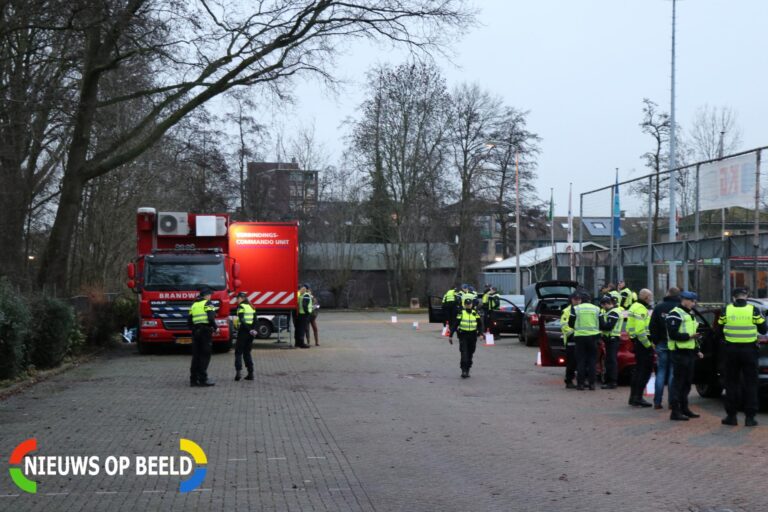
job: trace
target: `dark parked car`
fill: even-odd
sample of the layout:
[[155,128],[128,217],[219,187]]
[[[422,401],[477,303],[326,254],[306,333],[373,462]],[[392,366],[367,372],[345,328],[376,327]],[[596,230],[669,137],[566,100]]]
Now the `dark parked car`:
[[[524,316],[520,341],[529,346],[539,345],[539,336],[543,329],[552,346],[562,343],[559,320],[563,310],[569,303],[569,297],[576,290],[578,283],[574,281],[564,281],[555,280],[551,281],[540,281],[524,288],[525,303]],[[557,323],[553,323],[556,319]]]
[[[716,322],[721,313],[721,309],[711,309],[698,312],[697,319],[700,323],[699,330],[703,335],[700,341],[701,349],[704,357],[696,362],[694,380],[695,387],[700,396],[716,398],[721,396],[724,388],[724,375],[725,377],[723,351],[724,343],[722,327]],[[768,394],[768,336],[758,335],[759,358],[758,365],[760,393],[764,396]],[[768,302],[764,299],[757,299],[749,298],[748,303],[755,306],[764,317],[768,312]]]

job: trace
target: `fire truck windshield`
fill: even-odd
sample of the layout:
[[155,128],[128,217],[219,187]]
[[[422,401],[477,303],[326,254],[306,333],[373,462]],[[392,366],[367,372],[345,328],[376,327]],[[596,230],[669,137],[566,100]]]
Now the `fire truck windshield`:
[[206,287],[216,290],[226,289],[226,283],[224,263],[220,257],[213,261],[209,259],[184,258],[176,260],[169,258],[147,258],[145,265],[145,274],[144,289],[148,291],[170,291],[197,290]]

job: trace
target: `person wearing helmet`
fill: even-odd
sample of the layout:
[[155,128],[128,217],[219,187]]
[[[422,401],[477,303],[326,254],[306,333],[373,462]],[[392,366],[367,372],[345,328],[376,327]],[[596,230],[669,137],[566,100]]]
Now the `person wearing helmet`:
[[757,348],[758,334],[766,334],[766,322],[760,311],[753,305],[747,303],[748,289],[736,287],[733,291],[733,303],[728,305],[723,313],[718,319],[718,324],[722,325],[725,344],[725,378],[726,398],[725,403],[726,417],[720,422],[725,425],[733,426],[737,425],[737,414],[742,397],[745,415],[745,426],[752,427],[758,425],[755,418],[758,408],[758,359],[759,353]]
[[621,333],[625,323],[621,308],[617,306],[614,297],[610,295],[604,295],[600,300],[600,305],[602,310],[599,321],[600,325],[600,329],[605,348],[605,364],[604,362],[605,376],[604,383],[601,389],[614,389],[617,387],[618,371],[618,364],[617,357]]
[[188,324],[192,332],[192,359],[190,369],[190,385],[202,387],[212,386],[216,384],[208,378],[207,371],[210,362],[212,347],[212,335],[217,329],[215,318],[216,308],[211,302],[212,290],[208,288],[203,288],[190,308],[188,316]]
[[246,292],[239,292],[236,296],[238,327],[235,350],[235,381],[239,381],[241,377],[242,364],[244,360],[247,371],[246,380],[254,380],[254,367],[251,353],[253,341],[253,336],[251,333],[255,328],[256,317],[256,312],[247,297]]
[[462,308],[456,317],[455,323],[450,334],[449,340],[452,345],[452,337],[454,332],[458,333],[460,353],[461,353],[460,365],[462,378],[469,378],[473,360],[473,356],[476,349],[477,337],[483,333],[483,323],[481,317],[474,308],[473,299],[466,296],[463,300]]

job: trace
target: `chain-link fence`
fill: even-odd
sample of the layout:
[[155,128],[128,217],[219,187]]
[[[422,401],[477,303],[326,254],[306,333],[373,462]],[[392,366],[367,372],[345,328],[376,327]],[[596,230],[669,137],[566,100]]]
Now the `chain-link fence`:
[[[625,181],[580,194],[579,220],[573,225],[578,242],[594,242],[605,249],[586,247],[577,260],[577,279],[596,294],[604,284],[625,280],[632,289],[647,287],[659,298],[671,286],[698,291],[701,301],[717,303],[728,301],[732,287],[747,287],[754,297],[768,297],[768,233],[761,233],[761,228],[768,220],[768,206],[761,193],[768,185],[768,176],[760,159],[768,153],[764,147]],[[670,180],[674,185],[674,194],[670,194]]]

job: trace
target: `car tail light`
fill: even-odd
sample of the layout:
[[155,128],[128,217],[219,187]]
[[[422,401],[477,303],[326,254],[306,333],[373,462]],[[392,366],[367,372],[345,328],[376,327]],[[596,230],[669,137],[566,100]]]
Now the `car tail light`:
[[563,364],[565,363],[565,359],[561,357],[559,358],[558,359],[558,364]]
[[539,324],[539,318],[537,314],[531,314],[530,317],[530,324],[533,326],[535,326]]
[[761,367],[760,369],[760,373],[764,374],[768,374],[768,367]]

